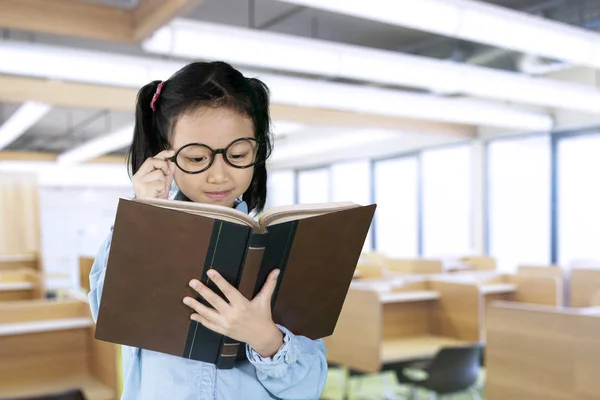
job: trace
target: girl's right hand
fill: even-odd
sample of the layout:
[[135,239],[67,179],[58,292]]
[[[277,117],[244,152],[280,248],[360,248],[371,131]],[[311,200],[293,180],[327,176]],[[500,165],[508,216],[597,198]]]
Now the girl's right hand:
[[173,180],[173,176],[176,166],[175,164],[167,159],[175,154],[175,150],[165,150],[146,160],[132,178],[133,185],[136,198],[154,198],[167,199],[169,194],[170,187]]

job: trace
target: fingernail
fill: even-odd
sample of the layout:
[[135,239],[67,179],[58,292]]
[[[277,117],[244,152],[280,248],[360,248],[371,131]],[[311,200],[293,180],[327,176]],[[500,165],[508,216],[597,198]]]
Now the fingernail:
[[199,283],[195,280],[192,280],[189,284],[189,286],[195,289],[196,287],[197,289],[198,284]]
[[280,270],[277,270],[274,275],[274,279],[277,279],[278,278],[280,274]]
[[184,298],[183,302],[184,302],[185,305],[190,305],[190,299],[188,298]]
[[215,275],[215,271],[211,269],[211,270],[208,271],[207,274],[210,278],[213,278]]

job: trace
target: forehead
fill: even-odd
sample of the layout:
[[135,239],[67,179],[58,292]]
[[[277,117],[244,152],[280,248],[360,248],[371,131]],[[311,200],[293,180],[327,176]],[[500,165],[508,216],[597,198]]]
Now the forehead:
[[173,136],[173,148],[176,149],[188,143],[202,143],[214,148],[221,148],[226,146],[234,140],[244,137],[254,137],[254,133],[253,124],[251,119],[235,111],[223,107],[219,108],[199,108],[193,111],[180,116],[174,127]]

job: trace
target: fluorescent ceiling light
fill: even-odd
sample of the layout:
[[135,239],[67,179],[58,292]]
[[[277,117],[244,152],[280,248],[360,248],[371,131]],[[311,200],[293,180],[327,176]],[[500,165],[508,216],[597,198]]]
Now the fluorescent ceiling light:
[[[525,111],[499,104],[475,100],[449,99],[433,95],[421,94],[343,83],[336,83],[304,78],[296,78],[273,74],[263,74],[251,71],[241,71],[247,76],[255,76],[263,80],[270,88],[272,102],[304,107],[314,107],[363,113],[374,113],[380,115],[448,122],[472,125],[480,125],[528,131],[544,131],[552,128],[552,120],[548,115]],[[30,76],[44,78],[138,88],[154,79],[166,79],[184,64],[142,57],[135,57],[37,44],[0,41],[0,73]],[[98,68],[108,62],[111,67],[106,69]]]
[[352,16],[410,28],[525,53],[538,55],[570,62],[576,64],[596,68],[600,67],[600,37],[597,33],[498,6],[470,0],[435,0],[401,1],[375,0],[367,2],[342,0],[279,0],[285,2]]
[[34,102],[25,102],[8,118],[0,128],[0,149],[4,148],[10,144],[46,115],[50,111],[51,106],[42,103]]
[[111,187],[120,186],[130,188],[131,182],[127,173],[127,168],[123,165],[107,164],[83,164],[75,166],[67,165],[60,165],[54,162],[14,161],[0,161],[0,172],[13,172],[35,174],[38,179],[39,186],[56,186],[67,187],[71,186],[88,187]]
[[128,125],[107,135],[96,138],[89,141],[58,156],[57,163],[63,165],[80,163],[109,153],[123,148],[131,144],[133,135],[134,125]]
[[[220,59],[233,63],[258,68],[265,68],[300,73],[411,87],[429,90],[435,93],[452,93],[552,108],[570,109],[582,112],[600,113],[600,91],[590,87],[544,78],[535,78],[516,73],[382,50],[275,33],[202,22],[177,19],[161,28],[150,38],[143,43],[143,48],[152,53],[197,59]],[[419,2],[385,2],[389,7],[402,7],[395,4],[405,4],[407,9],[422,9]],[[362,5],[371,10],[371,3],[344,0],[341,4],[351,7]],[[439,17],[432,12],[427,20],[435,24]],[[502,37],[510,36],[512,31],[502,31]],[[324,0],[318,4],[330,4]]]

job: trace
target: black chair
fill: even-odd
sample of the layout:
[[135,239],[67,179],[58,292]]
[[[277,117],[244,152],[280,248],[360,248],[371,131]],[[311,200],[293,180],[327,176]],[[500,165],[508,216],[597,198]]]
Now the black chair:
[[399,382],[411,384],[411,393],[409,399],[414,399],[418,388],[428,389],[434,397],[453,394],[461,392],[469,391],[475,400],[480,400],[479,392],[472,387],[477,381],[481,367],[481,359],[482,347],[479,343],[474,345],[442,348],[431,361],[412,364],[409,367],[423,370],[428,376],[422,380],[418,380],[406,375],[403,371],[397,371]]
[[4,400],[86,400],[86,399],[82,391],[78,389],[68,390],[63,392],[29,397],[21,397],[13,399],[1,399]]

